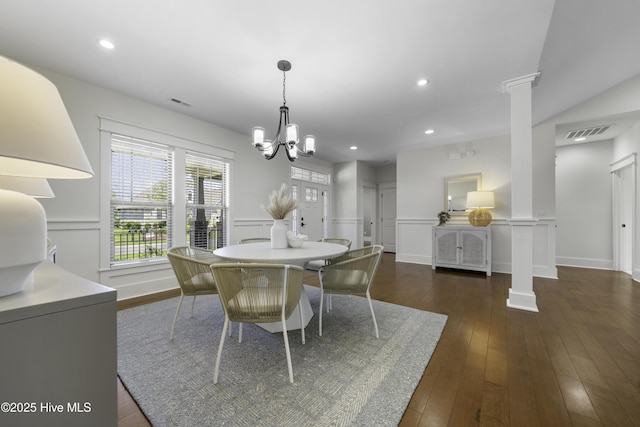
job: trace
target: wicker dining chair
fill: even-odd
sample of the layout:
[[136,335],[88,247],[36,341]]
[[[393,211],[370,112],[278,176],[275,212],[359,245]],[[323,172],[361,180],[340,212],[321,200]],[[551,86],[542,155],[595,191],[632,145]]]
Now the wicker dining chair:
[[[339,244],[345,246],[349,249],[351,247],[352,241],[349,239],[343,238],[332,237],[328,238],[323,238],[316,241],[319,242],[332,243]],[[305,269],[313,271],[317,271],[323,266],[328,264],[329,260],[320,259],[322,260],[314,260],[309,262],[305,265]]]
[[[214,384],[217,384],[221,357],[227,329],[230,322],[240,322],[239,342],[242,340],[242,323],[268,323],[281,322],[289,375],[289,381],[293,384],[293,371],[287,331],[286,322],[298,305],[301,296],[303,275],[304,271],[301,267],[279,264],[238,263],[234,264],[215,264],[210,267],[218,287],[220,300],[225,312],[225,320],[220,339],[214,370]],[[302,336],[302,341],[304,344],[304,322],[302,310],[299,310]]]
[[373,245],[371,246],[367,246],[360,248],[350,250],[339,256],[334,258],[328,259],[327,262],[328,265],[351,259],[356,258],[373,253],[377,251],[382,251],[382,246],[378,245]]
[[169,339],[173,339],[175,325],[181,305],[185,296],[194,296],[191,311],[191,316],[193,316],[196,295],[204,295],[217,294],[218,290],[214,279],[210,269],[211,264],[222,262],[222,259],[214,255],[212,250],[185,246],[170,248],[167,254],[172,267],[181,289],[181,294],[171,327]]
[[318,242],[333,243],[342,245],[348,247],[349,249],[352,243],[351,239],[333,237],[329,237],[327,238],[323,238],[318,240]]
[[[371,247],[371,253],[357,257],[353,256],[323,267],[319,271],[320,287],[321,293],[320,297],[319,320],[319,335],[322,336],[322,328],[324,296],[327,295],[327,312],[332,308],[331,295],[362,295],[367,297],[373,321],[376,338],[379,338],[379,332],[370,295],[370,287],[376,273],[382,254],[383,247],[379,245],[375,245]],[[356,252],[350,251],[352,255]]]

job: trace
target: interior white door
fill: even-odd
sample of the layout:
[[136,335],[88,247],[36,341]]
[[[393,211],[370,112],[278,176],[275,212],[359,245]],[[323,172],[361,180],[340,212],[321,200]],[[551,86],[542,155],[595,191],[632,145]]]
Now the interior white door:
[[395,187],[380,187],[380,197],[381,215],[380,219],[381,225],[381,243],[384,247],[384,251],[395,253],[396,251],[396,201],[397,199]]
[[365,246],[375,244],[376,240],[376,229],[375,225],[376,221],[376,198],[375,196],[376,192],[375,188],[368,187],[364,187],[363,202],[363,241]]

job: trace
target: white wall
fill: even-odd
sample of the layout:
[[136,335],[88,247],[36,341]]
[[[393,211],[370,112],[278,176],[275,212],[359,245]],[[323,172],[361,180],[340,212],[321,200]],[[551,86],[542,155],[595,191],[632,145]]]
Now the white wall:
[[362,218],[358,216],[358,200],[360,196],[358,185],[358,162],[355,161],[334,164],[332,188],[334,202],[332,208],[333,216],[331,224],[333,231],[331,235],[338,237],[346,238],[352,241],[352,248],[358,248],[358,239],[362,240],[359,230]]
[[[378,183],[395,183],[395,164],[379,168],[375,168],[361,161],[351,161],[333,165],[333,177],[332,190],[333,194],[332,225],[331,235],[350,239],[352,243],[351,247],[355,249],[364,246],[364,187],[375,189]],[[376,218],[375,227],[379,227],[379,218]],[[381,181],[381,179],[388,180],[390,181]]]
[[[496,208],[492,210],[493,264],[494,271],[510,272],[510,255],[511,251],[510,234],[506,221],[510,214],[510,141],[508,135],[494,138],[474,141],[463,146],[451,145],[399,153],[397,159],[397,195],[398,199],[397,228],[398,239],[396,256],[398,261],[431,264],[432,250],[431,232],[432,226],[437,224],[437,213],[446,209],[444,203],[444,177],[481,173],[482,177],[482,189],[495,191]],[[475,154],[457,159],[451,159],[450,154],[473,146]],[[450,224],[465,225],[469,224],[466,216],[452,216]]]
[[612,199],[610,169],[613,149],[613,140],[596,142],[558,147],[556,160],[557,234],[557,261],[559,265],[564,265],[612,269]]
[[396,163],[378,167],[375,169],[376,183],[395,183],[397,178],[396,177],[397,166]]
[[[92,179],[68,181],[51,180],[51,186],[57,198],[42,201],[48,217],[49,235],[57,246],[57,261],[64,268],[82,277],[116,288],[120,299],[178,286],[168,263],[151,268],[121,269],[114,271],[100,271],[99,257],[100,245],[110,244],[100,241],[100,203],[108,200],[108,195],[100,194],[100,142],[99,117],[104,117],[155,131],[172,135],[209,146],[219,147],[233,152],[235,159],[232,163],[231,177],[232,181],[230,218],[232,218],[230,241],[236,240],[246,232],[254,232],[270,225],[272,221],[259,205],[268,203],[268,194],[282,183],[288,183],[290,174],[289,162],[280,158],[267,161],[251,146],[249,136],[230,131],[221,127],[134,99],[112,91],[43,69],[36,69],[57,86],[96,175]],[[331,164],[311,157],[295,164],[331,173]],[[248,122],[247,133],[251,126]]]

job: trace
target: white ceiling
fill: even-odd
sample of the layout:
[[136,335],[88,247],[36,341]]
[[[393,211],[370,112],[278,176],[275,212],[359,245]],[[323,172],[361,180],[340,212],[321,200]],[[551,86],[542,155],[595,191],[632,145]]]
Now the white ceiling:
[[[439,0],[328,0],[312,2],[289,0],[181,0],[55,0],[3,0],[0,4],[0,54],[32,66],[48,68],[248,135],[253,125],[261,125],[273,136],[282,99],[282,74],[276,67],[277,60],[288,59],[293,67],[287,74],[287,99],[292,121],[299,124],[303,134],[315,134],[319,143],[317,156],[332,162],[362,160],[378,164],[394,160],[398,151],[476,139],[509,133],[509,96],[502,92],[502,81],[541,71],[533,93],[534,124],[544,120],[640,72],[640,56],[637,51],[640,40],[640,2],[633,0],[473,0],[461,1]],[[96,43],[103,36],[115,42],[115,49],[107,52]],[[425,87],[417,87],[417,79],[425,77],[431,82]],[[191,106],[178,105],[170,98],[180,99]],[[436,130],[432,136],[423,134],[428,127]]]

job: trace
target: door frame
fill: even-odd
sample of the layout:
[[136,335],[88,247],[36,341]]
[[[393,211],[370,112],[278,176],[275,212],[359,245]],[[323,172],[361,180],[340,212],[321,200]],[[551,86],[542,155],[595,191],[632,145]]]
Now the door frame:
[[[363,220],[365,215],[366,210],[369,209],[369,213],[371,216],[370,232],[371,232],[370,238],[371,240],[370,244],[374,245],[378,244],[378,228],[377,224],[378,220],[378,209],[377,205],[378,197],[378,191],[375,184],[367,185],[366,183],[363,187]],[[371,194],[371,201],[370,199],[371,206],[365,206],[365,202],[367,201],[367,193]],[[363,224],[363,230],[365,225]],[[364,239],[362,244],[364,245]]]
[[[378,233],[377,244],[384,244],[384,231],[383,229],[384,225],[383,223],[385,220],[383,216],[383,203],[382,196],[385,190],[396,190],[396,198],[397,196],[397,186],[395,182],[390,183],[379,183],[378,186],[377,202],[378,206],[378,213],[377,220],[378,224],[377,229]],[[392,248],[385,248],[385,252],[390,251],[396,254],[398,242],[397,229],[397,197],[396,199],[396,214],[393,220],[394,236],[395,242],[394,240],[393,251]]]
[[610,168],[612,187],[612,217],[613,269],[620,272],[622,267],[621,255],[621,239],[620,235],[622,226],[621,215],[622,186],[620,180],[620,172],[626,168],[631,168],[631,192],[632,196],[631,207],[631,233],[630,231],[631,239],[631,275],[635,272],[636,244],[637,225],[636,222],[637,166],[636,153],[633,153],[619,160],[612,163]]

